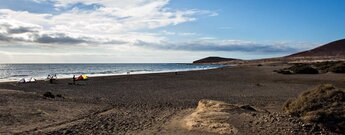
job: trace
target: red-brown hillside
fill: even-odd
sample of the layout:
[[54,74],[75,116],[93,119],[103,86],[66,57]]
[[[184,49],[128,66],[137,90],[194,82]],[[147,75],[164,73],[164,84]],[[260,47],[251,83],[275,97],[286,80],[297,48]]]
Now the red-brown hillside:
[[301,52],[287,56],[288,57],[322,57],[326,56],[325,57],[329,56],[334,57],[345,56],[345,39],[343,39],[341,40],[335,41],[321,46],[314,49],[302,52]]

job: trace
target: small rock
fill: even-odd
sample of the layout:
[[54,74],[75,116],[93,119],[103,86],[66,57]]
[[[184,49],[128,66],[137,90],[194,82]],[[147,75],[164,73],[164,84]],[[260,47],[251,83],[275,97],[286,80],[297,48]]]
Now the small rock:
[[50,98],[55,98],[55,96],[50,92],[46,92],[42,95],[45,97]]

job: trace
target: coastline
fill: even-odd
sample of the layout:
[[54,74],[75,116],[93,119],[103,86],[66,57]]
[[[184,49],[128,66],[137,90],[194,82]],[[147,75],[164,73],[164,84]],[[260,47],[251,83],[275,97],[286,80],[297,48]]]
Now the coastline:
[[[80,81],[80,85],[69,85],[70,79],[58,79],[55,85],[48,82],[40,81],[16,86],[11,83],[0,83],[0,95],[2,100],[3,118],[0,122],[0,134],[11,134],[15,133],[22,134],[62,134],[66,133],[73,134],[154,134],[209,134],[184,129],[175,124],[171,125],[175,120],[188,114],[196,107],[198,102],[203,99],[217,100],[237,104],[246,104],[264,109],[271,113],[277,113],[283,116],[281,108],[287,99],[295,97],[300,93],[318,85],[324,83],[330,83],[335,85],[340,88],[345,88],[343,81],[343,75],[330,73],[313,75],[283,75],[272,72],[285,66],[269,66],[265,65],[260,67],[254,66],[234,66],[207,70],[178,72],[177,76],[174,72],[164,73],[141,74],[98,77],[93,77],[86,81]],[[272,126],[263,131],[258,126],[254,126],[247,130],[243,131],[242,134],[251,134],[258,133],[267,134],[270,132],[277,133],[284,133],[295,127],[292,126],[284,126],[280,127]],[[63,97],[47,98],[42,95],[47,92],[51,92],[55,96],[60,95]]]
[[[192,69],[178,70],[174,70],[156,71],[147,71],[133,72],[129,72],[130,74],[125,73],[111,74],[94,74],[88,75],[90,74],[84,74],[91,78],[98,77],[102,77],[117,76],[121,76],[136,75],[151,74],[168,73],[183,72],[198,71],[209,70],[221,68],[233,66],[231,65],[223,65],[220,67],[209,68],[199,69]],[[20,80],[0,80],[0,83],[10,83],[17,82]],[[74,76],[71,75],[70,77],[62,76],[64,77],[58,77],[57,81],[58,80],[65,80],[70,79]],[[40,78],[35,80],[39,81],[47,81],[46,79]],[[194,65],[200,65],[198,64],[191,64]],[[209,65],[213,65],[211,64],[206,64]],[[216,65],[220,65],[218,64],[213,64]],[[30,77],[29,75],[28,77]]]

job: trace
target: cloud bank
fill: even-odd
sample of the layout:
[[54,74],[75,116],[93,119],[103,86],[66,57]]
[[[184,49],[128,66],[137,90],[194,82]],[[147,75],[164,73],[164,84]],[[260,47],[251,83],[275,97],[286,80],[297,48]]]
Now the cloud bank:
[[[146,1],[140,0],[135,1],[105,0],[96,1],[86,0],[54,0],[54,6],[59,10],[72,5],[73,9],[57,14],[44,13],[46,14],[31,13],[26,11],[15,11],[8,9],[0,9],[0,15],[1,41],[14,41],[44,43],[69,43],[73,44],[88,43],[116,43],[124,38],[128,42],[132,42],[136,40],[143,40],[149,42],[161,39],[159,36],[150,34],[140,33],[136,33],[136,31],[148,29],[152,29],[171,25],[175,25],[186,22],[194,21],[197,14],[211,14],[200,10],[170,10],[165,7],[169,1],[163,0]],[[97,8],[92,10],[81,9],[77,6],[73,7],[73,5],[80,3],[87,5],[94,4],[101,5]],[[45,2],[45,0],[37,0],[34,2]]]
[[139,41],[135,43],[135,45],[140,46],[154,48],[169,50],[175,50],[196,51],[218,51],[231,52],[235,51],[239,52],[260,53],[289,53],[293,52],[300,51],[301,48],[297,48],[289,47],[292,43],[274,43],[276,42],[268,43],[260,43],[248,41],[238,40],[225,40],[207,39],[203,39],[201,40],[196,40],[185,42],[165,42],[157,44],[144,42],[145,41]]
[[[147,32],[151,30],[160,29],[185,23],[197,21],[199,17],[207,16],[208,17],[213,17],[219,14],[213,11],[196,9],[172,9],[168,7],[169,0],[130,0],[132,1],[119,0],[31,0],[37,3],[51,3],[56,12],[52,13],[35,13],[27,11],[6,9],[0,9],[0,44],[14,45],[19,44],[26,44],[34,46],[39,45],[48,45],[57,47],[62,46],[98,46],[107,45],[107,49],[111,46],[126,46],[131,49],[136,48],[142,48],[146,49],[197,52],[230,52],[235,51],[239,52],[272,53],[286,53],[295,52],[302,49],[290,47],[292,44],[269,42],[264,43],[250,41],[207,38],[202,38],[203,34],[192,32],[173,32],[162,30],[159,32]],[[188,37],[188,40],[175,40],[175,36]],[[224,27],[221,29],[229,29],[232,27]]]

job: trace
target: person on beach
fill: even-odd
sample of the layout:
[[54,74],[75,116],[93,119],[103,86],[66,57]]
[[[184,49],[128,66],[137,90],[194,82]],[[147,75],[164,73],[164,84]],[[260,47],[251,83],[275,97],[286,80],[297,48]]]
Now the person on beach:
[[51,85],[52,83],[53,85],[53,77],[50,77],[49,81]]
[[74,82],[76,82],[76,78],[74,74],[73,77],[73,85],[77,84]]
[[53,84],[54,79],[57,79],[57,75],[56,74],[54,75],[50,75],[50,73],[47,77],[47,79],[49,79],[50,84]]
[[49,80],[50,84],[52,84],[53,83],[52,78],[52,77],[49,73],[46,79]]

